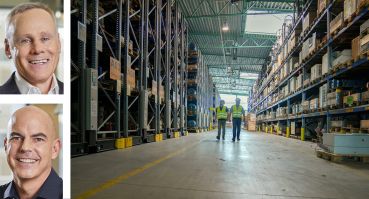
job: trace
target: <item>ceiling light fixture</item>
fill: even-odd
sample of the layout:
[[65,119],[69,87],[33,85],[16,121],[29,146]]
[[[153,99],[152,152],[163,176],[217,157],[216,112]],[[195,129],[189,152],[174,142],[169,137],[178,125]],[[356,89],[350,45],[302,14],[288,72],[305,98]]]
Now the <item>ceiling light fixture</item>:
[[228,23],[226,21],[223,25],[222,30],[224,31],[228,31],[229,29]]

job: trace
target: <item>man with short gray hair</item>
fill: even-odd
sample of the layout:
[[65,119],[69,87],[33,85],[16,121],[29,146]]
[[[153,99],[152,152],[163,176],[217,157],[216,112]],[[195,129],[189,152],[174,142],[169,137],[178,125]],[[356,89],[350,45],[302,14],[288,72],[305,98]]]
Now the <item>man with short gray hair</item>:
[[4,41],[5,47],[5,53],[9,60],[13,60],[16,68],[16,72],[14,72],[6,83],[0,87],[0,94],[63,94],[63,83],[58,80],[54,73],[58,64],[61,48],[60,40],[57,28],[55,17],[52,10],[42,3],[25,3],[19,5],[12,9],[7,18],[6,23],[6,37]]

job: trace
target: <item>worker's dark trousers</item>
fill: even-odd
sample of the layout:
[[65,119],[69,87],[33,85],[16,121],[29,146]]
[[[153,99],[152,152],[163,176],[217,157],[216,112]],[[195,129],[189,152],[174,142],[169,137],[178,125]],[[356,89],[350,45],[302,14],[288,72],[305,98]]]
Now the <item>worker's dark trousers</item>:
[[220,138],[221,132],[222,130],[222,139],[225,139],[225,132],[226,120],[224,119],[219,119],[218,122],[218,136],[216,137]]
[[236,136],[236,132],[237,134],[237,139],[240,139],[241,123],[241,118],[234,118],[232,119],[233,123],[233,136],[232,140],[235,140]]

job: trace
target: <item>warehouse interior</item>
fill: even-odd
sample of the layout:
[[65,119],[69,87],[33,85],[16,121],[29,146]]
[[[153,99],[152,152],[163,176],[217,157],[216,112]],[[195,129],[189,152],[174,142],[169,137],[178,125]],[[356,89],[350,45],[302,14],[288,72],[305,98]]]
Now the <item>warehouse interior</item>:
[[[115,0],[103,1],[71,0],[71,157],[71,198],[368,198],[369,178],[369,103],[369,34],[369,1],[365,0],[146,0]],[[237,97],[245,111],[240,140],[232,141],[232,120],[226,122],[226,136],[223,141],[216,138],[218,130],[217,108],[222,98],[229,109],[234,104]]]

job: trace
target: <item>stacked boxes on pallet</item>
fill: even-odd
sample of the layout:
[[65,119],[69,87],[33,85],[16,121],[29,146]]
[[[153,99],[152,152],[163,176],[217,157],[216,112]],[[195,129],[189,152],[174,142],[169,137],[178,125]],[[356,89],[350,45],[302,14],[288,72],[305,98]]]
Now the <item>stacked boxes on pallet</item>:
[[253,113],[248,113],[246,117],[247,125],[247,130],[250,131],[256,131],[256,115]]
[[322,66],[321,64],[317,64],[313,66],[312,65],[311,72],[311,81],[313,81],[320,78],[322,73]]
[[344,21],[348,21],[355,12],[356,12],[358,4],[357,0],[345,0],[344,3]]
[[343,12],[340,12],[330,23],[330,33],[331,35],[339,30],[340,30],[344,23]]
[[328,85],[327,83],[325,84],[319,88],[319,108],[326,108],[327,104],[327,97]]
[[360,52],[363,52],[368,50],[369,48],[369,33],[368,35],[369,31],[368,32],[369,24],[369,20],[365,21],[360,27]]
[[318,6],[317,13],[318,11],[318,16],[324,11],[326,7],[329,3],[329,0],[318,0]]
[[309,27],[313,24],[313,22],[316,17],[316,16],[315,12],[311,12],[313,11],[309,12],[305,15],[307,16],[304,16],[303,21],[303,26],[302,30],[303,32],[307,31]]

